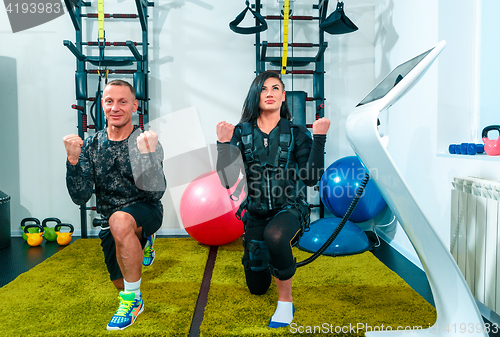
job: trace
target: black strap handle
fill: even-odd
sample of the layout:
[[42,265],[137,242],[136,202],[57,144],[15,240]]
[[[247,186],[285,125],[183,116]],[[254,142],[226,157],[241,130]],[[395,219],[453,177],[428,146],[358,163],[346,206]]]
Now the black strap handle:
[[[249,2],[250,1],[246,1],[246,8],[232,21],[229,24],[230,29],[236,33],[241,34],[253,34],[265,31],[268,28],[267,23],[261,14],[251,9]],[[257,25],[253,27],[237,27],[243,20],[245,16],[247,11],[251,12],[257,21]]]
[[47,218],[42,221],[42,227],[47,227],[47,223],[50,222],[57,222],[55,223],[60,224],[61,222],[58,218],[54,218],[54,217],[52,218]]
[[246,182],[246,179],[242,178],[238,183],[236,188],[232,194],[230,196],[231,200],[236,202],[237,201],[238,201],[244,187]]
[[29,224],[24,227],[24,233],[27,234],[33,234],[28,231],[30,227],[31,228],[37,228],[39,229],[38,233],[44,233],[44,231],[43,227],[39,224]]
[[62,224],[58,224],[54,227],[56,232],[60,231],[61,227],[66,227],[70,228],[70,233],[73,233],[74,231],[74,226],[68,223],[60,223]]

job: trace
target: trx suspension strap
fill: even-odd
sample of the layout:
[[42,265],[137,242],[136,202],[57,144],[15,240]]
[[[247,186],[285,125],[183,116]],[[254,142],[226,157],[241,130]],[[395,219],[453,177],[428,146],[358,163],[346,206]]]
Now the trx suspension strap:
[[[95,119],[96,131],[104,129],[106,122],[102,110],[101,97],[102,99],[101,83],[103,76],[105,79],[105,84],[107,84],[109,71],[105,62],[104,52],[106,43],[105,41],[104,20],[105,15],[104,12],[104,0],[98,0],[98,42],[99,50],[98,73],[98,86],[95,99],[96,106]],[[91,115],[92,117],[92,110]]]
[[104,0],[98,0],[98,27],[99,31],[98,36],[98,42],[99,42],[105,38],[104,35]]
[[281,74],[286,74],[287,61],[288,43],[289,11],[289,0],[285,0],[284,3],[284,23],[283,28],[284,26],[283,37],[283,48],[282,61]]
[[[104,28],[104,0],[98,0],[98,35],[99,57],[99,67],[98,71],[99,77],[104,76],[101,72],[101,68],[102,64],[101,64],[104,60],[105,35]],[[107,78],[107,70],[106,72],[106,80]]]
[[[267,23],[263,17],[258,12],[253,10],[250,5],[248,0],[246,2],[246,8],[231,22],[229,24],[230,29],[236,33],[241,34],[253,34],[265,31],[268,28]],[[243,20],[247,11],[250,11],[256,19],[256,26],[252,27],[237,27]]]

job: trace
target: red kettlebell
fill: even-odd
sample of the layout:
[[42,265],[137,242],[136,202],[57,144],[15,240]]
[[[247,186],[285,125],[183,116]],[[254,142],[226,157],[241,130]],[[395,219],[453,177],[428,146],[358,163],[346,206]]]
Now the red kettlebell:
[[[67,245],[71,242],[72,238],[72,235],[74,231],[74,227],[70,224],[64,223],[60,223],[62,224],[58,224],[54,227],[57,237],[57,241],[59,245]],[[70,232],[60,232],[60,227],[68,227],[70,228]]]
[[[27,236],[27,243],[31,246],[37,246],[41,244],[43,240],[43,238],[44,230],[42,226],[38,224],[29,224],[24,227],[24,232]],[[30,227],[31,228],[35,228],[34,227],[38,228],[39,232],[32,233],[28,231]]]
[[500,155],[500,135],[497,139],[489,139],[487,136],[488,132],[492,130],[496,130],[499,132],[499,136],[500,134],[500,125],[492,125],[485,127],[482,132],[482,139],[484,143],[484,150],[488,155],[492,156],[496,156]]

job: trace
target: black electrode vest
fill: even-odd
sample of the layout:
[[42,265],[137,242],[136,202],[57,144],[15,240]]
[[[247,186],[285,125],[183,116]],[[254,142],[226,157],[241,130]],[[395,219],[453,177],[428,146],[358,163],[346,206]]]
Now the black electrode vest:
[[280,210],[291,200],[295,200],[297,196],[295,186],[297,181],[296,166],[296,159],[293,152],[294,146],[294,135],[292,131],[295,127],[291,122],[286,119],[282,118],[278,124],[278,127],[272,130],[269,135],[268,149],[264,145],[264,137],[261,131],[256,129],[252,123],[243,123],[239,124],[241,131],[241,140],[245,165],[247,188],[247,202],[244,208],[252,214],[257,215],[264,215],[274,210]]

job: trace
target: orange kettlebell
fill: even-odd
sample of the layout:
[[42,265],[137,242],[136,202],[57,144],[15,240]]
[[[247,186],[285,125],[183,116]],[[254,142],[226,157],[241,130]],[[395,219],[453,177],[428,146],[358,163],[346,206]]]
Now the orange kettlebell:
[[[74,231],[74,227],[70,224],[64,223],[60,223],[62,224],[58,224],[54,227],[57,237],[57,241],[59,245],[67,245],[71,242],[72,238],[72,235]],[[60,232],[60,227],[68,227],[70,228],[70,232]]]
[[[24,231],[25,227],[27,222],[33,222],[36,224],[40,225],[40,220],[36,218],[24,218],[21,222],[21,224],[22,236],[25,241],[27,240],[27,236]],[[35,231],[34,229],[29,232],[34,233]],[[30,227],[33,228],[35,227]]]
[[[26,234],[27,238],[27,243],[31,246],[37,246],[41,244],[43,240],[43,237],[44,231],[42,226],[38,224],[29,224],[24,227],[24,233]],[[31,233],[27,230],[30,228],[34,228],[34,227],[39,229],[39,232]]]

